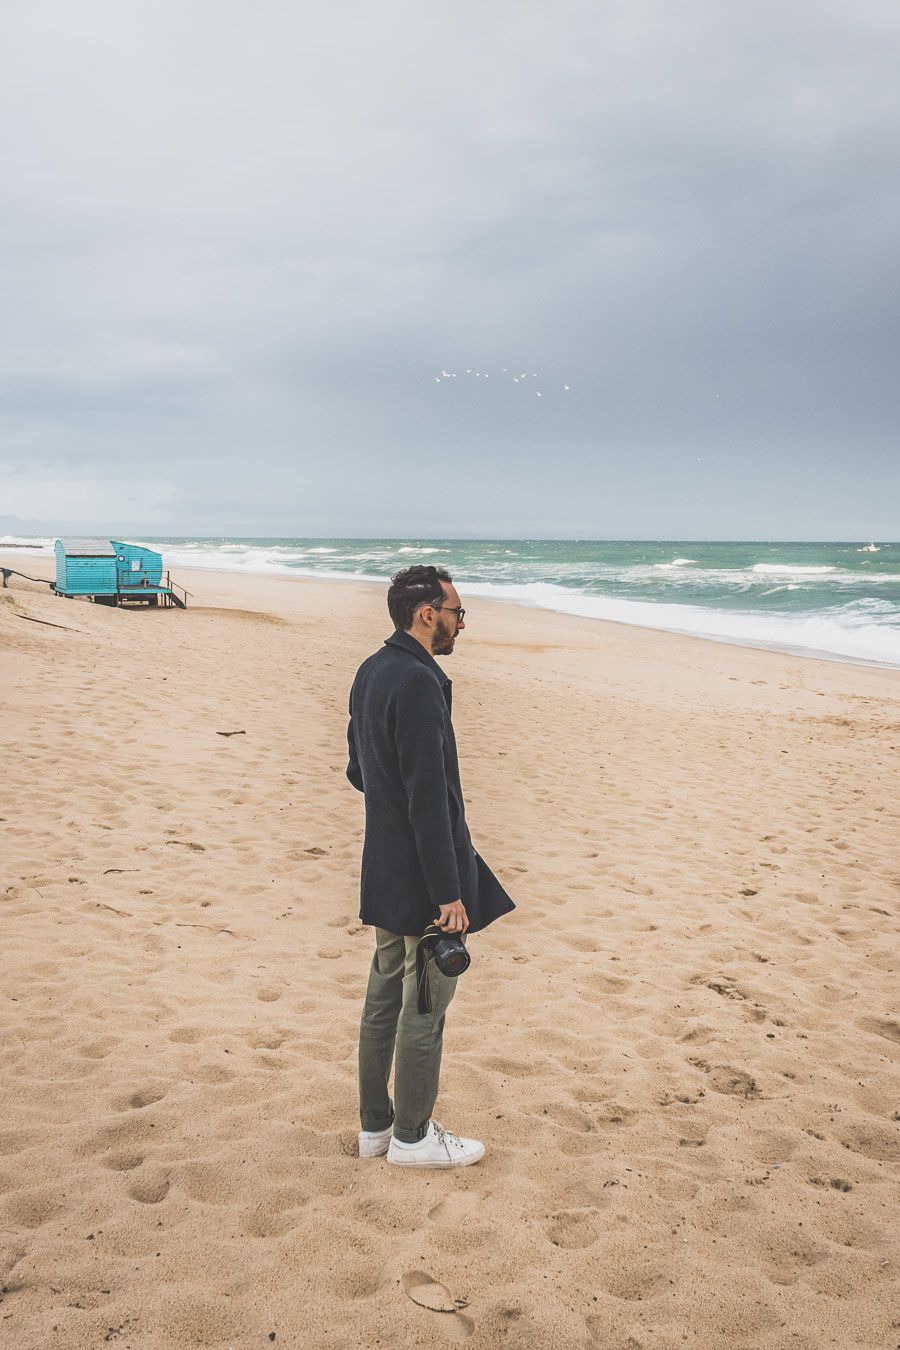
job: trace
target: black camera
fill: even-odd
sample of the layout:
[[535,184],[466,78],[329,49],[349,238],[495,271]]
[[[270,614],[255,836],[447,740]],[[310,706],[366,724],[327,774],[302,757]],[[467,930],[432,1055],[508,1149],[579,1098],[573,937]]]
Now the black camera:
[[427,978],[427,968],[429,960],[433,960],[443,975],[456,978],[470,966],[471,958],[460,935],[445,933],[432,923],[426,929],[418,943],[416,951],[417,983],[417,1004],[419,1013],[431,1012],[431,1001]]

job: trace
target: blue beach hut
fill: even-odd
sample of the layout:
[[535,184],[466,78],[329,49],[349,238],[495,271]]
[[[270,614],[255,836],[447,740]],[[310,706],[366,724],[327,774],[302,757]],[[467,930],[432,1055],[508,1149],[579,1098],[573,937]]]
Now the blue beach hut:
[[97,603],[115,605],[135,601],[154,606],[159,604],[186,607],[187,592],[173,583],[168,573],[163,571],[162,555],[144,545],[104,539],[78,538],[74,539],[58,539],[55,544],[56,566],[55,592],[68,598],[81,597],[91,598]]

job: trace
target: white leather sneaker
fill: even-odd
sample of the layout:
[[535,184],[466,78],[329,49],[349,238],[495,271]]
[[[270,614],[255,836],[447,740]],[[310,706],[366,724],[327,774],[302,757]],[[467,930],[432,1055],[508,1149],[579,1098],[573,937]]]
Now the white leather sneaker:
[[398,1166],[413,1167],[446,1168],[471,1165],[478,1162],[485,1155],[485,1146],[477,1140],[457,1137],[432,1119],[424,1139],[412,1144],[406,1144],[392,1137],[387,1150],[387,1161]]
[[392,1134],[392,1126],[389,1125],[386,1129],[376,1132],[359,1130],[359,1158],[381,1157],[387,1154]]

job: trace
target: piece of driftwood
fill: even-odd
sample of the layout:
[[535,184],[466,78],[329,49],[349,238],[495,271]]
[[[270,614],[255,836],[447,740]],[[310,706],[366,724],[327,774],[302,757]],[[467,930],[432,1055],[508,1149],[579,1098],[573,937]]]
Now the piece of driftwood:
[[217,933],[226,933],[234,937],[238,936],[230,928],[222,926],[222,927],[197,923],[181,922],[176,922],[174,926],[182,928],[188,928],[201,929]]
[[16,617],[24,620],[70,632],[81,633],[83,634],[84,630],[78,630],[48,621],[42,620],[32,616],[17,613]]
[[247,734],[245,730],[235,730],[233,731],[217,731],[216,734],[225,737],[230,737],[240,735],[245,735]]

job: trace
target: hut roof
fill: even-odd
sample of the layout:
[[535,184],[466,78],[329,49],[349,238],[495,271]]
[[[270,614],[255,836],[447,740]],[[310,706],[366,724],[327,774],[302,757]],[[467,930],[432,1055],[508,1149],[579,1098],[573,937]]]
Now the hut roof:
[[72,557],[115,557],[115,550],[109,540],[84,538],[61,539],[65,555]]

